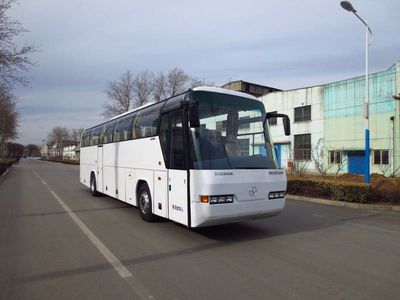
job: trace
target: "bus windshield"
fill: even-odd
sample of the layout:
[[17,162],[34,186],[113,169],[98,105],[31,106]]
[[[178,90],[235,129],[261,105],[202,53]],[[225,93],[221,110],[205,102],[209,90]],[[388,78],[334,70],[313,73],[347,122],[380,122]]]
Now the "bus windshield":
[[207,91],[196,91],[191,94],[192,100],[197,101],[199,114],[200,124],[200,128],[190,128],[190,137],[191,149],[190,154],[193,169],[276,169],[277,166],[269,133],[267,122],[265,122],[266,115],[263,103],[258,101],[243,97],[233,95],[205,92]]

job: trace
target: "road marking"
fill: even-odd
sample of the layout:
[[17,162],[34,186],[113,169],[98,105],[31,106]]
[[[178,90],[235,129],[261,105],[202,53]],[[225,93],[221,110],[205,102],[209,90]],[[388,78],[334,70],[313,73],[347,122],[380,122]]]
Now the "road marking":
[[31,169],[34,173],[41,181],[46,187],[50,193],[81,230],[98,250],[113,267],[122,279],[124,279],[137,295],[138,296],[143,299],[155,299],[147,290],[142,284],[137,281],[133,275],[118,259],[100,240],[86,225],[69,207],[49,186],[33,168]]
[[1,175],[4,176],[8,173],[9,169],[5,169],[7,170]]
[[313,216],[319,218],[325,218],[325,216],[320,214],[310,214]]

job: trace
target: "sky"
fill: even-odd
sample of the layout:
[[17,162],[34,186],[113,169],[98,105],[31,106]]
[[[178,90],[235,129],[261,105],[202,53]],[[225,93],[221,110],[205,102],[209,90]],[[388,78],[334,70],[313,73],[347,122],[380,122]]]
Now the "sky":
[[[41,144],[53,127],[81,128],[90,127],[104,120],[101,114],[107,98],[104,92],[109,81],[117,79],[121,73],[130,70],[133,74],[147,69],[154,72],[165,71],[178,67],[193,76],[220,85],[233,80],[243,80],[283,89],[291,89],[322,84],[362,75],[365,71],[365,26],[352,14],[342,9],[338,0],[271,1],[199,0],[140,1],[132,0],[19,0],[10,12],[11,18],[19,21],[29,31],[16,40],[17,44],[33,44],[40,50],[31,57],[35,64],[26,75],[31,81],[27,87],[15,87],[20,117],[20,135],[17,142],[24,144]],[[370,48],[370,72],[386,70],[400,58],[400,0],[352,0],[353,5],[361,17],[367,20],[373,32],[373,43]]]

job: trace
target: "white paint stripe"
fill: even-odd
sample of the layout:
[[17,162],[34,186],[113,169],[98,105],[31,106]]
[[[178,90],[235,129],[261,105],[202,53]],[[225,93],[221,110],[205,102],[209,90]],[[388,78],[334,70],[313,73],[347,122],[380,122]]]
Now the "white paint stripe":
[[[85,224],[69,207],[53,190],[49,190],[49,191],[59,204],[67,213],[98,250],[113,267],[116,272],[124,279],[138,296],[143,299],[155,299],[147,290],[144,286],[135,279],[133,275],[118,259],[99,239]],[[42,182],[48,189],[48,185],[40,176],[36,171],[32,169],[34,173]]]
[[80,219],[67,205],[55,192],[51,190],[50,192],[60,205],[68,214],[83,232],[96,247],[110,263],[122,278],[126,278],[132,276],[129,270],[121,264],[121,263],[111,252],[94,234]]
[[1,175],[4,176],[8,173],[9,169],[5,169],[7,170]]

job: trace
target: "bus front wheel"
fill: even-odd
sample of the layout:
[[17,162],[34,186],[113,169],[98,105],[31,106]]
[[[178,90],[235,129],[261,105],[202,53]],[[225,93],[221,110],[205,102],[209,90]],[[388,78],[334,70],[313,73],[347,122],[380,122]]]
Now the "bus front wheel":
[[156,220],[155,216],[152,212],[152,201],[150,192],[148,187],[147,184],[143,183],[144,184],[141,184],[138,190],[138,206],[140,214],[143,220],[147,221],[148,222],[152,222]]
[[99,192],[97,190],[96,179],[93,173],[91,174],[90,185],[90,189],[92,196],[98,196],[99,194]]

